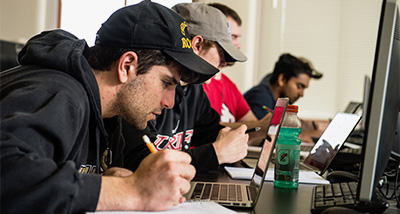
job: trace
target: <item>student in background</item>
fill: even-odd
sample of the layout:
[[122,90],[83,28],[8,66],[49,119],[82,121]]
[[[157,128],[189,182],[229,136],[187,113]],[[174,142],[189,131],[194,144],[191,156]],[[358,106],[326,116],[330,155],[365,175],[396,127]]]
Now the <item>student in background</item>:
[[[247,153],[247,145],[248,135],[245,134],[246,126],[239,126],[242,124],[236,124],[234,131],[219,124],[220,118],[217,112],[210,107],[210,103],[205,93],[201,84],[188,84],[182,81],[180,86],[176,89],[175,107],[171,109],[164,109],[161,115],[157,116],[156,120],[150,121],[146,130],[142,131],[136,129],[126,124],[123,127],[124,136],[131,140],[128,142],[137,142],[133,139],[140,139],[143,134],[147,134],[155,145],[157,150],[169,149],[186,151],[191,155],[193,164],[198,172],[218,169],[220,164],[235,162],[245,157]],[[191,39],[191,45],[195,53],[218,68],[225,66],[226,60],[232,62],[244,59],[244,55],[231,43],[231,38],[228,32],[226,17],[218,10],[203,3],[183,3],[175,5],[172,9],[186,19]],[[134,171],[143,158],[147,156],[149,152],[143,143],[127,144],[125,151],[125,166]],[[253,124],[247,124],[249,129],[257,126],[262,126],[267,129],[269,120],[259,122],[257,121]],[[220,46],[222,41],[224,46]],[[229,58],[224,56],[229,54]]]
[[19,54],[20,67],[1,72],[1,213],[83,213],[98,210],[165,210],[186,200],[182,195],[190,189],[190,180],[195,176],[195,168],[189,164],[192,159],[184,152],[168,150],[149,155],[135,172],[120,167],[122,157],[116,148],[122,148],[124,143],[120,131],[120,116],[138,129],[144,129],[148,121],[153,119],[165,108],[174,107],[175,88],[181,79],[189,83],[202,82],[215,74],[218,70],[193,53],[190,44],[185,20],[173,11],[158,4],[146,0],[138,4],[122,8],[110,16],[97,33],[96,45],[89,48],[84,40],[80,40],[71,34],[62,30],[56,30],[44,32],[30,39]]
[[272,74],[268,74],[260,83],[259,85],[255,86],[246,92],[244,96],[251,108],[258,119],[263,118],[268,112],[265,107],[272,109],[274,108],[276,101],[279,97],[288,97],[290,105],[294,103],[301,97],[304,96],[304,90],[309,87],[310,79],[313,78],[318,79],[322,77],[322,74],[311,68],[309,63],[301,60],[298,58],[288,53],[286,53],[281,55],[276,63]]
[[[323,74],[315,70],[313,66],[309,60],[303,57],[298,58],[290,54],[286,53],[281,55],[279,59],[276,63],[272,74],[266,75],[260,83],[259,85],[255,86],[246,92],[244,95],[252,110],[258,118],[263,118],[268,112],[265,107],[272,109],[274,108],[276,101],[279,97],[288,97],[290,104],[295,103],[300,97],[304,96],[305,89],[308,88],[311,78],[320,79],[323,75]],[[312,137],[319,137],[323,132],[325,126],[319,127],[315,121],[302,120],[302,131],[300,138],[304,141],[312,143],[313,142]]]
[[[211,103],[212,108],[214,108],[220,115],[222,124],[234,122],[239,122],[256,121],[257,119],[250,108],[248,104],[244,98],[242,94],[234,83],[225,75],[221,72],[219,72],[211,79],[203,84],[206,93]],[[240,16],[232,9],[222,4],[216,3],[211,3],[207,5],[217,8],[226,16],[228,22],[232,40],[233,43],[239,50],[241,46],[239,39],[241,36],[241,31],[240,27],[242,23]],[[227,65],[231,66],[235,63],[229,63],[228,61]]]

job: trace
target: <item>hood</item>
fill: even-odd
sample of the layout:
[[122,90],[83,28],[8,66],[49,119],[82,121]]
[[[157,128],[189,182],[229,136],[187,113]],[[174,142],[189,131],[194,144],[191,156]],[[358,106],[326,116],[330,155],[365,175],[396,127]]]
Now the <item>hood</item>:
[[89,100],[91,103],[91,107],[95,114],[99,125],[103,133],[107,135],[105,131],[101,116],[101,106],[98,85],[91,68],[83,54],[83,53],[88,47],[88,46],[85,40],[81,40],[70,33],[63,30],[57,29],[59,30],[45,31],[33,37],[27,42],[18,55],[19,64],[24,65],[34,65],[56,70],[69,74],[82,84],[88,94]]
[[[62,71],[69,74],[79,81],[83,83],[86,75],[84,71],[92,70],[83,55],[84,50],[88,48],[85,40],[80,40],[70,33],[63,30],[55,30],[53,31],[45,31],[33,37],[27,42],[18,55],[18,60],[21,65],[33,65],[42,66],[51,69]],[[85,72],[89,75],[93,76],[92,72]]]

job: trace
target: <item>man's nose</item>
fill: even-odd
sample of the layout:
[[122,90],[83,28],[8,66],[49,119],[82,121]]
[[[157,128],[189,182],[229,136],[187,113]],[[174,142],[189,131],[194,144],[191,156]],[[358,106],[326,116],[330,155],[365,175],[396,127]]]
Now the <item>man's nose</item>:
[[299,91],[299,96],[302,97],[304,96],[304,89],[303,89]]
[[162,103],[160,104],[164,107],[163,108],[171,109],[174,105],[175,99],[175,90],[170,90],[166,91],[163,100],[162,98]]

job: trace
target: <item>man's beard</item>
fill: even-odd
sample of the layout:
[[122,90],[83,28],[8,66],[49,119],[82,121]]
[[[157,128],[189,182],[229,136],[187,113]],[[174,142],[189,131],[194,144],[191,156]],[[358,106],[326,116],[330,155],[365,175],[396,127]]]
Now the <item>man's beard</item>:
[[118,111],[120,117],[133,126],[139,130],[144,130],[147,126],[147,115],[148,110],[146,104],[148,103],[142,93],[145,91],[142,84],[135,80],[123,86],[117,94],[114,108],[115,107]]

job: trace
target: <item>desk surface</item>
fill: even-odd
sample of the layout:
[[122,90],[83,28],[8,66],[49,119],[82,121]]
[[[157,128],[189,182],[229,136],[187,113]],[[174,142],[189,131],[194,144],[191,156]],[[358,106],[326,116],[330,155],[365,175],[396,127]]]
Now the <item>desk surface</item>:
[[[313,185],[299,184],[299,189],[291,189],[275,188],[272,182],[264,182],[260,197],[258,203],[254,209],[233,209],[236,211],[243,213],[249,213],[262,214],[266,213],[271,214],[303,214],[310,213],[311,197],[312,193]],[[250,183],[246,180],[232,180],[227,173],[223,170],[216,170],[210,172],[197,174],[193,180],[198,181],[224,182],[237,183]],[[400,213],[400,209],[395,208],[395,202],[391,202],[391,207],[384,213]]]

